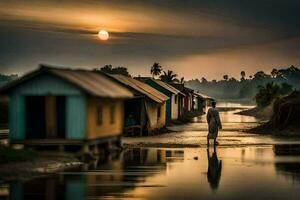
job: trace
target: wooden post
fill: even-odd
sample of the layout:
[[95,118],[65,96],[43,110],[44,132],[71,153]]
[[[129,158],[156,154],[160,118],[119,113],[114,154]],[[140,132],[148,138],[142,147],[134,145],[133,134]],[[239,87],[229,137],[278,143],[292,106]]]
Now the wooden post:
[[93,150],[93,154],[95,155],[99,155],[99,152],[98,145],[94,145]]
[[89,154],[90,152],[89,145],[88,144],[84,144],[82,147],[82,154]]
[[47,138],[55,138],[57,137],[57,133],[56,116],[56,97],[54,96],[46,96],[45,100],[46,110],[46,117],[45,115],[46,121],[46,132]]

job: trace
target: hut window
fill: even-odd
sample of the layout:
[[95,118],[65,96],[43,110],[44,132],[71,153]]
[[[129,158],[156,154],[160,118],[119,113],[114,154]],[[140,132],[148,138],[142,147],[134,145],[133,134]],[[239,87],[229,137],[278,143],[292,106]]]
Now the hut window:
[[178,95],[175,95],[175,104],[177,104]]
[[159,106],[157,110],[157,118],[160,118],[161,116],[161,106]]
[[97,123],[98,125],[102,125],[103,121],[103,108],[101,104],[98,104],[97,106],[96,117]]
[[111,104],[110,109],[110,123],[113,124],[115,123],[115,104]]

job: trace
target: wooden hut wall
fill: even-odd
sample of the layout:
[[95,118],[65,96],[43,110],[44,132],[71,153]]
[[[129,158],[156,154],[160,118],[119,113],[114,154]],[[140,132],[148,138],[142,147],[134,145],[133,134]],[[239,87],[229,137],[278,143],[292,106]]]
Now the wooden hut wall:
[[86,136],[86,98],[85,96],[81,96],[77,95],[79,96],[68,96],[66,99],[66,138],[69,139],[84,139]]
[[173,95],[174,97],[173,93],[172,93],[156,83],[152,80],[150,79],[146,79],[143,81],[155,89],[169,97],[169,98],[166,103],[166,110],[165,114],[166,116],[166,120],[169,121],[173,118],[172,115],[174,108],[172,104],[173,104]]
[[[81,119],[78,115],[84,114],[85,110],[85,98],[83,93],[76,87],[71,84],[51,75],[41,75],[37,77],[16,87],[10,94],[9,109],[9,124],[10,132],[9,137],[12,139],[24,139],[26,132],[26,96],[66,96],[66,117],[71,116],[68,120],[66,130],[67,128],[67,138],[83,138],[84,133],[82,128],[78,129],[71,126],[80,126],[85,127],[85,120],[81,120],[85,115],[81,116]],[[72,131],[76,129],[76,131]]]
[[[158,128],[163,128],[161,127],[165,126],[166,120],[166,118],[164,114],[166,107],[165,103],[163,104],[159,104],[155,103],[152,101],[145,101],[145,104],[147,115],[149,119],[149,123],[150,127],[149,126],[149,131],[151,131]],[[160,109],[160,116],[158,119],[158,109]]]
[[25,129],[26,129],[25,125],[26,121],[25,116],[25,97],[17,94],[13,94],[10,96],[9,107],[9,128],[10,130],[9,135],[10,139],[24,139],[25,137]]
[[184,112],[184,96],[180,95],[178,95],[178,117],[180,117]]
[[146,83],[160,92],[164,94],[169,97],[169,98],[166,103],[166,112],[165,110],[166,116],[166,120],[169,121],[172,119],[177,119],[178,117],[178,98],[176,102],[175,101],[175,94],[174,94],[168,90],[159,85],[150,79],[146,79],[145,82]]
[[87,101],[87,137],[90,139],[101,137],[112,136],[116,136],[121,134],[123,130],[124,103],[124,100],[114,100],[94,98],[89,98]]
[[194,101],[193,108],[194,110],[198,110],[198,97],[194,97]]
[[180,95],[172,94],[171,103],[172,103],[171,108],[171,113],[172,111],[171,118],[172,120],[176,120],[178,117],[178,99],[179,101],[178,96]]

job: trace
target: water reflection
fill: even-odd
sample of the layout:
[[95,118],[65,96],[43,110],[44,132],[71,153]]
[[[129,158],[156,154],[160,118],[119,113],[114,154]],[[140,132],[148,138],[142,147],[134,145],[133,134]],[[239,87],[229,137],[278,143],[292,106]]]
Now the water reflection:
[[215,190],[218,189],[219,183],[221,178],[222,164],[222,160],[219,160],[217,155],[216,146],[213,147],[213,152],[211,152],[211,148],[207,148],[207,154],[208,166],[207,175],[207,179],[210,185],[211,189]]
[[287,178],[293,182],[291,183],[300,182],[300,161],[295,161],[294,158],[295,156],[299,158],[300,154],[300,145],[298,144],[278,144],[273,146],[273,151],[277,158],[282,158],[275,163],[275,167],[278,174]]
[[195,148],[174,149],[156,148],[138,148],[128,149],[120,154],[112,155],[80,168],[48,177],[25,182],[15,182],[0,186],[1,199],[19,200],[28,199],[39,199],[43,200],[62,199],[68,200],[101,199],[214,199],[299,199],[300,191],[300,182],[298,178],[300,169],[300,156],[288,155],[275,155],[271,146],[265,147],[253,147],[223,148],[218,145],[217,149]]
[[279,163],[275,163],[275,167],[278,174],[287,178],[293,182],[291,183],[300,182],[300,163],[296,163],[292,162],[291,163],[287,162],[277,162]]
[[31,181],[23,183],[21,182],[14,182],[9,185],[9,191],[6,195],[7,199],[16,200],[31,199],[48,200],[61,199],[70,200],[97,199],[101,197],[105,197],[109,199],[113,196],[119,198],[129,198],[133,197],[128,193],[137,188],[146,188],[165,187],[158,182],[156,183],[144,183],[147,181],[147,177],[154,176],[157,174],[165,174],[168,163],[184,161],[184,150],[160,149],[154,149],[134,148],[132,149],[128,149],[121,153],[110,155],[100,160],[87,164],[81,168],[66,172],[47,178],[35,179]]

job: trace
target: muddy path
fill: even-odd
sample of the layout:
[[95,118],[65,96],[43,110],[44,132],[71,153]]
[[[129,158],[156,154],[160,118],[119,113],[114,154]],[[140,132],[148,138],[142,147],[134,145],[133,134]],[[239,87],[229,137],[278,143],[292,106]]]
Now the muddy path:
[[[256,146],[264,145],[285,144],[300,144],[300,138],[290,138],[278,137],[267,135],[260,135],[251,133],[247,133],[247,129],[250,129],[259,125],[262,121],[252,116],[247,116],[236,114],[238,112],[247,108],[250,108],[254,106],[247,106],[240,104],[224,104],[226,103],[220,105],[220,115],[223,126],[223,129],[219,133],[218,139],[220,147]],[[193,119],[194,122],[183,125],[175,125],[167,128],[175,132],[155,136],[139,137],[123,137],[123,145],[126,147],[172,147],[176,148],[191,147],[206,147],[207,141],[206,143],[207,129],[206,116],[202,115]]]

